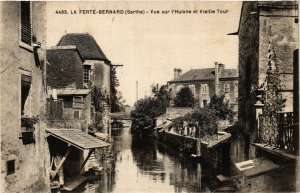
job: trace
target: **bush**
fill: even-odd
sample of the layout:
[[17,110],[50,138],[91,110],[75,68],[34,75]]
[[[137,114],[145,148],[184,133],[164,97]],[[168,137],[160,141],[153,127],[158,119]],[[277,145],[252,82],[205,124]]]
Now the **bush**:
[[179,107],[192,107],[194,106],[196,101],[195,100],[194,96],[192,92],[188,87],[185,87],[183,88],[177,93],[175,98],[174,101],[174,106]]

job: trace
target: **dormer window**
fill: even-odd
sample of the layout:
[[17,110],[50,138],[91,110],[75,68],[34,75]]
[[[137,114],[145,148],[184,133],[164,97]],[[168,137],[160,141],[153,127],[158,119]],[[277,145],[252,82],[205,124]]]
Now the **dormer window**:
[[22,1],[21,4],[21,35],[20,33],[21,42],[22,42],[30,46],[31,46],[32,40],[32,30],[31,13],[31,8],[30,1]]

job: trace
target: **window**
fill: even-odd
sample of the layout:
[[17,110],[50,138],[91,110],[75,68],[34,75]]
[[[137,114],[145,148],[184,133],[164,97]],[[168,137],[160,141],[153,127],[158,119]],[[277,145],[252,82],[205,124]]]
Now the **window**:
[[84,65],[84,72],[83,79],[85,84],[90,84],[90,80],[91,70],[91,66],[89,65]]
[[195,97],[195,85],[189,85],[189,87]]
[[21,115],[22,117],[25,113],[24,112],[25,108],[25,104],[29,94],[31,83],[31,76],[26,75],[22,74],[21,77]]
[[64,108],[73,108],[73,97],[69,97],[71,96],[67,97],[64,97],[63,100]]
[[83,98],[80,96],[75,96],[77,97],[73,97],[73,108],[83,108]]
[[31,10],[30,1],[22,1],[21,4],[21,42],[22,42],[31,46],[32,38],[32,33],[31,16]]
[[203,100],[203,106],[206,107],[208,103],[208,101],[207,100]]
[[7,161],[7,175],[14,174],[15,172],[15,160],[11,160]]
[[176,92],[179,92],[183,87],[184,86],[180,85],[176,87]]
[[234,95],[237,99],[238,95],[238,83],[235,83],[234,86]]
[[225,93],[229,93],[230,91],[230,84],[229,83],[225,83],[224,86],[224,91]]
[[74,119],[80,119],[80,111],[79,110],[75,110],[74,113]]
[[208,94],[208,85],[206,84],[202,84],[201,87],[202,94]]

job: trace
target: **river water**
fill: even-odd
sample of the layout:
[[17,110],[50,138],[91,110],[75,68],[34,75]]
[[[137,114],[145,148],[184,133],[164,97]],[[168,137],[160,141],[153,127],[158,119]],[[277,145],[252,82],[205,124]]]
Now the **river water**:
[[205,185],[205,178],[203,178],[203,169],[199,163],[181,154],[170,147],[149,138],[141,138],[137,136],[132,136],[129,127],[112,130],[113,148],[117,153],[115,161],[111,162],[107,161],[102,179],[92,184],[87,184],[83,192],[112,193],[172,193],[209,192],[208,188]]

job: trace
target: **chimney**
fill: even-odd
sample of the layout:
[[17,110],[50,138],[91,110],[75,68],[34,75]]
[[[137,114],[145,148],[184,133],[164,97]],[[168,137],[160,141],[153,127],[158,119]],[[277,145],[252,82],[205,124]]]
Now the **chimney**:
[[219,88],[220,90],[219,85],[219,74],[220,76],[219,69],[219,63],[217,62],[215,62],[215,95],[218,96],[219,96]]
[[182,71],[179,67],[178,70],[178,77],[177,78],[181,76],[182,75]]
[[174,68],[174,79],[177,79],[178,78],[179,70],[180,69]]

